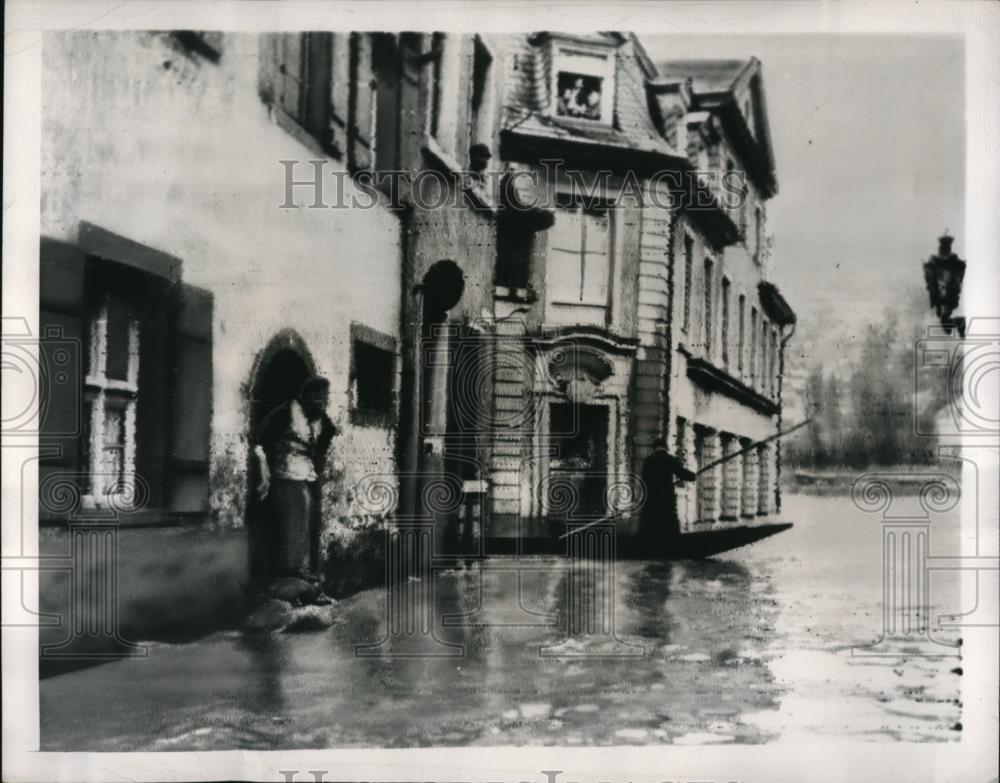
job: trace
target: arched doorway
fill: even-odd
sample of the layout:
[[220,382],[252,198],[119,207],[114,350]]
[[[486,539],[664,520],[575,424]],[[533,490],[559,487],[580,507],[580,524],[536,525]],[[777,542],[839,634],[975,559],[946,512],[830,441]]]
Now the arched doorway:
[[248,441],[249,445],[246,496],[246,522],[248,533],[249,574],[251,586],[258,586],[268,580],[268,565],[274,550],[273,532],[274,527],[267,518],[267,505],[258,498],[257,491],[260,475],[257,459],[253,453],[256,436],[265,417],[277,407],[296,397],[303,382],[315,372],[315,364],[311,354],[300,336],[292,330],[284,330],[273,337],[257,358],[251,376],[249,399]]

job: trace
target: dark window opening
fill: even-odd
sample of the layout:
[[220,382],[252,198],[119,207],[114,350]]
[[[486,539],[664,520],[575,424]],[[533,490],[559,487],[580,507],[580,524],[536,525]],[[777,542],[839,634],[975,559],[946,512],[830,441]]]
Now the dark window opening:
[[729,364],[729,333],[730,311],[730,281],[723,277],[722,286],[722,313],[721,336],[722,361],[724,366],[728,368]]
[[603,80],[599,77],[566,72],[559,72],[557,82],[558,98],[557,115],[594,120],[601,120],[602,92],[602,84]]
[[520,288],[527,289],[530,282],[531,260],[535,233],[516,225],[516,221],[502,217],[497,240],[497,255],[496,284],[514,289]]
[[692,237],[685,235],[684,240],[684,285],[683,318],[683,331],[688,331],[690,325],[691,305],[693,278],[693,256],[694,250]]
[[359,324],[352,324],[352,355],[350,380],[351,422],[365,426],[389,426],[393,415],[395,396],[396,348],[395,339]]

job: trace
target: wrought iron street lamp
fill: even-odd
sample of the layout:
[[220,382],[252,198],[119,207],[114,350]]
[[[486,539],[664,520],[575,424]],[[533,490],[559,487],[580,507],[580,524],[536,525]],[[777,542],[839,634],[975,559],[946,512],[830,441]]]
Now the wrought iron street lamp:
[[957,328],[960,336],[965,337],[965,319],[961,317],[952,318],[952,313],[958,308],[966,266],[966,262],[958,257],[952,250],[953,239],[947,232],[939,238],[938,252],[930,257],[923,265],[925,280],[930,299],[930,303],[946,332],[950,334],[953,328]]

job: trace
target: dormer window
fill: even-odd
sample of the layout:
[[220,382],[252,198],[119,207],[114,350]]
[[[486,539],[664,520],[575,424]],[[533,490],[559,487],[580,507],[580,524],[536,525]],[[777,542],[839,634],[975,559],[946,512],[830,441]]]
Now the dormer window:
[[558,99],[557,114],[561,116],[578,117],[591,120],[601,121],[602,78],[567,72],[558,73]]
[[582,43],[553,40],[551,52],[552,61],[551,110],[553,115],[560,118],[596,122],[609,125],[614,121],[615,55],[613,49],[597,44]]

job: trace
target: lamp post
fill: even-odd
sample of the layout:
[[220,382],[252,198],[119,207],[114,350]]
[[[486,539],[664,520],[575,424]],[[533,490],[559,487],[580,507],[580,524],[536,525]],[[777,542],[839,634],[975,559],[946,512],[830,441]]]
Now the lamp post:
[[939,239],[938,252],[930,257],[923,265],[925,280],[932,308],[936,313],[945,332],[951,334],[952,328],[957,328],[960,338],[965,336],[965,317],[952,318],[952,314],[958,306],[966,267],[966,262],[958,257],[952,250],[953,238],[946,232]]

